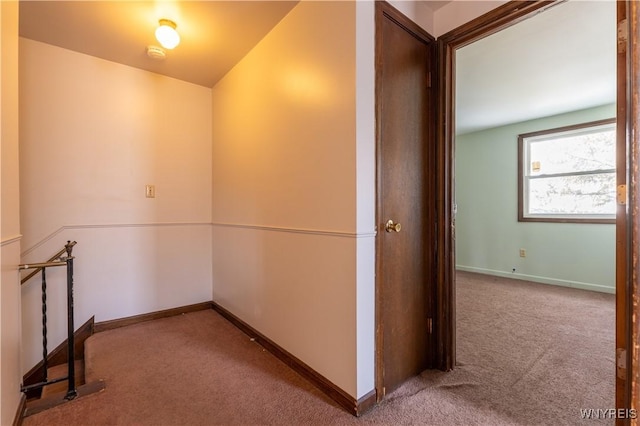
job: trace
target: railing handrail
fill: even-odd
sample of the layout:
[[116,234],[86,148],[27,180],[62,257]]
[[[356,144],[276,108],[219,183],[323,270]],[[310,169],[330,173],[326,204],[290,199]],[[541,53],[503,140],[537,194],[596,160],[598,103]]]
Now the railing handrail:
[[[68,388],[65,399],[69,400],[73,399],[77,396],[77,392],[75,382],[75,360],[74,317],[73,280],[73,269],[74,257],[72,254],[73,248],[76,244],[76,241],[68,241],[64,248],[46,262],[30,264],[19,265],[19,270],[36,269],[21,281],[21,285],[39,272],[41,272],[42,282],[42,307],[43,367],[43,381],[32,385],[22,387],[22,392],[27,392],[32,389],[40,388],[66,379],[68,382]],[[68,374],[66,377],[53,380],[48,380],[48,364],[47,360],[48,356],[47,321],[47,293],[46,268],[53,267],[66,265],[67,287],[66,291],[67,295],[67,356]],[[66,256],[62,255],[66,252]]]
[[39,263],[27,264],[23,264],[19,265],[18,269],[20,270],[33,269],[43,269],[49,267],[62,266],[66,265],[66,262],[60,261],[52,261],[54,262]]
[[[24,284],[38,273],[43,269],[39,264],[26,264],[24,265],[19,265],[19,269],[33,269],[30,267],[35,267],[36,269],[21,279],[21,285]],[[63,254],[67,253],[69,247],[71,248],[78,243],[75,241],[70,242],[63,248],[45,262],[43,264],[49,263],[61,258]],[[61,263],[61,265],[67,263]]]

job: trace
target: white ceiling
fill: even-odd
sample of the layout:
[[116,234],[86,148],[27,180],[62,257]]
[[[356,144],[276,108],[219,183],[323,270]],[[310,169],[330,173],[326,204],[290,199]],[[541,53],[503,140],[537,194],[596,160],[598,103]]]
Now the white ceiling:
[[[201,85],[210,88],[270,31],[299,1],[58,1],[30,1],[20,0],[20,35],[35,40]],[[167,57],[162,62],[146,56],[146,46],[157,43],[153,34],[160,18],[166,18],[175,21],[182,40],[179,46],[167,52]]]
[[456,53],[456,132],[460,134],[616,102],[616,1],[580,1],[572,0],[558,5],[536,16],[460,49]]

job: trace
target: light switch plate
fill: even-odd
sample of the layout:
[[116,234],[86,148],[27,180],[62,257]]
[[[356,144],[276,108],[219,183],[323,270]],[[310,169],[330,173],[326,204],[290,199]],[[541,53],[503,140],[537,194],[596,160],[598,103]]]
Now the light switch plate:
[[155,198],[155,185],[146,185],[145,188],[145,194],[146,198]]

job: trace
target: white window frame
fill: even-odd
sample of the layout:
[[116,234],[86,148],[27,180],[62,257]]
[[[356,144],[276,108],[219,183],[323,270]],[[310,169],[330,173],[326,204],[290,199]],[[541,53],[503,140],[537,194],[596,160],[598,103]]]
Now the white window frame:
[[595,133],[602,131],[616,128],[616,118],[591,122],[576,125],[523,134],[518,136],[518,222],[548,222],[603,223],[615,223],[615,214],[551,214],[529,213],[529,184],[530,180],[555,177],[610,173],[616,174],[616,169],[597,169],[586,171],[549,174],[539,174],[531,177],[529,171],[531,143],[561,138],[565,136]]

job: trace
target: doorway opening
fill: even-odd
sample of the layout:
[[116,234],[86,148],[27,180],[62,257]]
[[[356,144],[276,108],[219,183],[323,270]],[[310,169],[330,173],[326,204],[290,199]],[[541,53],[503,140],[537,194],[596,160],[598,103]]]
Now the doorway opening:
[[[508,27],[512,29],[514,25],[523,21],[530,23],[528,18],[544,11],[540,16],[558,14],[562,7],[573,7],[572,2],[564,3],[560,5],[543,2],[531,2],[521,8],[509,3],[491,15],[483,17],[445,35],[439,41],[439,57],[441,69],[441,88],[443,95],[440,101],[441,120],[447,124],[440,129],[439,141],[440,153],[439,161],[444,165],[440,174],[441,182],[448,182],[452,185],[441,189],[445,203],[440,208],[440,216],[446,219],[442,229],[443,243],[450,241],[453,245],[444,250],[452,255],[449,260],[441,260],[439,271],[442,298],[439,297],[442,312],[446,312],[450,309],[453,314],[449,317],[439,316],[440,325],[444,330],[443,335],[444,349],[440,359],[441,368],[448,369],[453,368],[456,351],[455,328],[456,322],[455,315],[464,320],[461,309],[456,313],[455,285],[456,265],[462,264],[454,260],[456,250],[459,254],[462,249],[454,247],[453,242],[457,246],[470,235],[465,235],[469,230],[466,224],[459,222],[455,210],[456,195],[453,190],[454,175],[458,178],[458,169],[463,166],[471,168],[475,164],[484,164],[484,171],[477,171],[473,177],[477,182],[482,180],[481,173],[492,173],[501,168],[509,168],[517,163],[518,156],[514,150],[507,161],[498,154],[474,151],[470,143],[461,150],[457,139],[462,139],[463,144],[468,142],[469,137],[456,137],[453,125],[459,119],[455,115],[455,109],[459,99],[456,89],[459,61],[458,53],[463,51],[474,42],[488,37]],[[591,226],[609,227],[608,231],[599,233],[608,235],[606,246],[609,259],[607,268],[609,276],[605,280],[609,286],[608,293],[612,293],[617,290],[615,298],[607,302],[610,306],[610,310],[617,313],[617,321],[609,315],[607,322],[611,340],[615,335],[616,344],[611,343],[607,349],[607,358],[612,365],[606,368],[610,372],[608,379],[612,390],[614,377],[611,373],[614,369],[616,348],[624,347],[626,341],[625,332],[621,326],[627,323],[627,293],[625,289],[626,275],[621,273],[621,261],[627,254],[625,239],[626,210],[617,206],[616,225],[593,225]],[[536,238],[540,239],[541,224],[533,224],[538,234],[527,238],[523,233],[510,234],[505,231],[506,225],[503,221],[497,229],[486,229],[492,226],[485,225],[483,231],[493,233],[482,238],[474,237],[481,240],[486,244],[487,238],[499,239],[496,233],[504,232],[506,236],[516,241],[509,241],[503,240],[503,246],[500,250],[510,251],[511,244],[515,244],[514,257],[507,256],[508,266],[503,264],[499,267],[491,266],[495,259],[490,259],[495,250],[488,250],[483,253],[477,248],[472,248],[461,256],[462,260],[469,259],[476,261],[484,261],[486,265],[484,269],[502,272],[502,279],[509,279],[509,275],[522,271],[525,279],[527,274],[535,277],[534,273],[525,273],[532,262],[526,263],[534,255],[530,247],[536,247]],[[571,115],[570,111],[557,111],[553,114],[547,114],[558,123],[555,127],[563,126],[556,120],[569,119],[576,121],[593,121],[586,118],[588,114],[603,114],[602,118],[611,118],[618,115],[618,136],[620,136],[620,129],[624,129],[626,117],[620,111],[626,100],[620,98],[621,87],[625,85],[625,75],[620,76],[620,56],[619,51],[617,55],[618,65],[618,88],[614,84],[613,93],[617,93],[617,100],[610,101],[600,105],[593,105],[580,109],[576,109],[575,114]],[[518,175],[514,174],[506,179],[514,191],[510,191],[509,195],[504,194],[507,190],[497,191],[497,199],[489,200],[484,196],[478,194],[474,202],[458,203],[459,215],[476,215],[465,219],[476,220],[490,209],[496,206],[495,201],[502,197],[502,201],[513,197],[518,185]],[[618,138],[617,168],[618,172],[617,183],[626,183],[626,172],[627,156],[624,146],[624,133],[622,138]],[[613,45],[613,67],[615,71],[616,43],[616,28],[620,15],[620,4],[617,5],[619,17],[615,18],[616,3],[612,2],[607,5],[613,9],[613,21],[607,36]],[[615,407],[628,407],[628,392],[621,387],[620,377],[615,384],[616,394]],[[549,357],[554,354],[542,347],[538,358],[534,357],[528,365],[528,373],[535,375],[533,371],[543,357]],[[501,76],[506,82],[515,78],[509,71],[509,62],[499,64],[502,68]],[[558,237],[554,233],[553,238],[547,238],[548,246],[546,250],[552,252],[558,244],[553,244],[553,239]],[[574,49],[562,50],[562,55],[571,57],[577,53]],[[614,407],[613,391],[610,392],[608,401],[605,406]],[[490,109],[486,108],[482,110],[475,110],[477,116],[481,116]],[[516,222],[514,226],[518,226],[517,213],[511,216],[511,222]],[[570,345],[570,351],[579,352],[579,345]],[[488,180],[487,185],[498,186],[501,182]],[[509,344],[517,344],[519,336],[511,336],[513,341]],[[509,208],[517,209],[517,203],[515,199]],[[511,143],[513,148],[517,150],[517,139]],[[529,34],[530,38],[537,37],[538,31]],[[575,284],[566,279],[564,284],[570,285]],[[509,289],[509,285],[513,286],[513,282],[509,282],[505,288]],[[509,126],[514,123],[503,123],[502,126]],[[490,207],[478,206],[482,202]],[[486,154],[484,163],[482,159],[481,154]],[[564,357],[562,362],[572,362]],[[528,85],[533,85],[533,81],[527,81]],[[606,298],[606,292],[599,295]],[[557,286],[554,290],[564,290]],[[538,383],[537,386],[544,386],[544,383]],[[532,123],[525,119],[521,122]],[[451,340],[447,341],[447,336],[451,336]],[[490,140],[492,135],[485,135]],[[562,258],[556,260],[561,264]],[[546,123],[535,123],[542,126]],[[528,133],[525,129],[520,133]],[[484,73],[475,71],[482,76]],[[586,410],[593,407],[585,406]],[[562,40],[561,46],[567,40]],[[456,146],[454,155],[454,140]],[[522,241],[530,246],[524,246]],[[482,256],[486,259],[476,259]],[[567,338],[572,334],[567,332]],[[463,348],[458,348],[460,354]],[[515,137],[519,134],[516,129]],[[462,183],[456,182],[457,187]],[[535,120],[542,120],[538,116]],[[498,323],[492,325],[497,328]],[[526,380],[527,376],[521,379]],[[576,279],[576,283],[581,281]],[[482,267],[474,266],[479,269]]]

